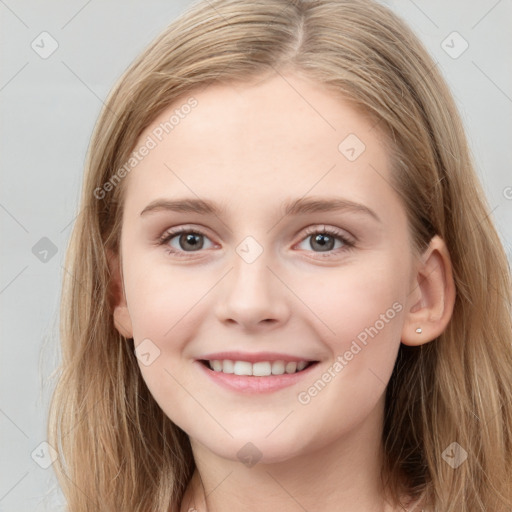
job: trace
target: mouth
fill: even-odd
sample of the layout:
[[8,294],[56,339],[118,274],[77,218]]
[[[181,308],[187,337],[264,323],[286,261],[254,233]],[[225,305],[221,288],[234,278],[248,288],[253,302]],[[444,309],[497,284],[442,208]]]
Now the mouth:
[[223,359],[215,359],[209,360],[203,359],[198,361],[208,369],[214,372],[239,376],[262,377],[286,375],[290,375],[300,373],[317,364],[319,361],[308,361],[304,360],[296,361],[277,360],[273,361],[261,361],[253,362],[241,360]]

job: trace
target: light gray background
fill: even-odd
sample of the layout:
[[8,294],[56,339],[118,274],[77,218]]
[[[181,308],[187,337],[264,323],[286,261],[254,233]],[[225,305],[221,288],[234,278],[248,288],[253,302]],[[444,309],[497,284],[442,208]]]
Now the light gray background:
[[[191,2],[185,0],[148,2],[100,0],[57,2],[0,0],[1,45],[0,59],[0,152],[2,167],[0,192],[1,254],[0,293],[1,328],[0,385],[0,439],[1,445],[0,512],[56,511],[61,500],[52,468],[44,469],[33,460],[46,461],[49,453],[39,445],[44,441],[47,410],[53,384],[49,377],[58,362],[58,308],[64,253],[76,214],[84,160],[92,129],[106,95],[122,72],[142,49]],[[488,197],[491,212],[512,262],[512,77],[510,56],[512,52],[512,0],[481,0],[476,2],[436,0],[403,0],[383,2],[404,17],[427,46],[450,85],[464,120],[478,170]],[[468,49],[455,60],[445,52],[441,43],[455,30],[469,43]],[[45,60],[30,46],[34,40],[40,47],[43,30],[58,42],[57,50]],[[36,257],[32,248],[45,236],[55,245],[57,253],[45,262]],[[461,39],[445,42],[460,50]]]

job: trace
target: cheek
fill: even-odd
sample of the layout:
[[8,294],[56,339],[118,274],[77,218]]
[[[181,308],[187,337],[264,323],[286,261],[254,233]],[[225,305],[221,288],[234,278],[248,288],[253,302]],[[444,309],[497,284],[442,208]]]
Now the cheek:
[[[193,424],[197,419],[198,412],[188,390],[193,389],[193,381],[189,381],[189,361],[183,362],[184,351],[197,325],[197,311],[201,310],[199,300],[215,282],[212,276],[196,273],[195,279],[192,272],[161,265],[146,263],[141,258],[126,264],[131,272],[126,288],[127,300],[132,321],[134,342],[141,374],[154,399],[171,419],[181,425]],[[208,277],[212,278],[212,283],[208,284]]]
[[[324,367],[313,376],[307,386],[314,386],[318,379],[322,380],[310,393],[305,385],[302,403],[313,401],[320,407],[346,400],[345,406],[350,407],[348,403],[370,404],[380,396],[391,376],[399,346],[404,314],[403,283],[396,271],[396,261],[392,258],[382,258],[370,266],[347,268],[334,273],[319,286],[315,286],[308,282],[297,288],[299,294],[308,298],[307,305],[320,320],[318,332],[322,334],[322,342],[327,346],[332,358],[326,369],[330,372],[326,376]],[[327,391],[323,391],[325,383]]]
[[189,322],[189,316],[193,316],[194,310],[201,298],[215,283],[214,276],[183,269],[172,269],[164,265],[145,265],[136,263],[131,266],[132,274],[126,286],[127,300],[133,327],[135,341],[147,338],[154,339],[160,342],[167,339],[177,339],[175,333],[180,331]]
[[352,339],[358,339],[364,344],[365,337],[369,337],[368,330],[375,336],[379,335],[381,339],[396,340],[401,330],[401,312],[403,308],[403,279],[395,272],[396,266],[391,258],[382,258],[371,265],[355,265],[331,271],[318,280],[309,279],[295,283],[294,289],[299,297],[304,297],[304,302],[308,309],[317,317],[326,341],[336,353],[350,349]]
[[322,340],[329,350],[332,359],[316,371],[301,388],[296,398],[302,413],[316,420],[311,420],[323,433],[324,439],[333,439],[340,435],[340,431],[354,427],[383,399],[383,394],[392,373],[400,343],[404,307],[401,283],[393,270],[394,266],[384,264],[367,267],[363,271],[345,272],[316,288],[305,284],[300,292],[309,296],[308,306],[320,317],[323,327],[318,331],[326,334]]

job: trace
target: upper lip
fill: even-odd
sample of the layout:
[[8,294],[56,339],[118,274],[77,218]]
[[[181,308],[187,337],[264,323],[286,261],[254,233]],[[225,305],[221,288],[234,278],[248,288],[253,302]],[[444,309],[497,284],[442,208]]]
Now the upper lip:
[[253,363],[265,361],[278,361],[297,362],[304,361],[311,362],[316,360],[306,357],[302,357],[283,353],[269,352],[260,352],[254,353],[231,351],[224,352],[220,352],[207,354],[198,358],[198,360],[206,360],[210,361],[215,360],[223,360],[244,361]]

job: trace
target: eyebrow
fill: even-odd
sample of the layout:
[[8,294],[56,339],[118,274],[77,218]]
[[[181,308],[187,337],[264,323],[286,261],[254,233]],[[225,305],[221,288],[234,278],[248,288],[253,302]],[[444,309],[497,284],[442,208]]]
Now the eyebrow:
[[[323,198],[309,197],[307,198],[300,198],[288,201],[284,205],[284,212],[283,216],[322,212],[341,211],[348,211],[358,213],[362,213],[368,215],[377,221],[382,222],[376,213],[368,207],[362,204],[341,198]],[[192,198],[179,198],[177,199],[157,199],[148,204],[142,211],[140,215],[142,216],[149,213],[161,211],[169,211],[189,213],[196,213],[206,215],[222,216],[225,212],[225,208],[211,201]]]

